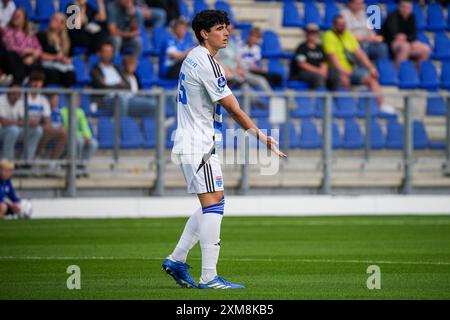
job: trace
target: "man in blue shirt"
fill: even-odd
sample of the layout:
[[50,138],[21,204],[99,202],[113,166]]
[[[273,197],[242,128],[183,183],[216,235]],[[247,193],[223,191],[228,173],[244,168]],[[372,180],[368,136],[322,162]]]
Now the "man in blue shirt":
[[11,181],[11,177],[13,173],[14,169],[14,164],[8,160],[4,160],[0,162],[0,219],[4,218],[7,215],[12,215],[19,214],[21,210],[20,205],[20,199],[16,194],[13,186]]

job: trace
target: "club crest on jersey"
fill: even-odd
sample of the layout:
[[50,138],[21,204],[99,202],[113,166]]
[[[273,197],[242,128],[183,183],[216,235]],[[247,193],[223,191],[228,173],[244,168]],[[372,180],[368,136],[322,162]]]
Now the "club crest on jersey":
[[215,182],[217,187],[222,187],[223,183],[223,177],[221,176],[216,176]]
[[224,76],[221,76],[221,77],[217,79],[217,83],[218,89],[217,87],[218,92],[223,92],[225,87],[227,83],[227,82]]

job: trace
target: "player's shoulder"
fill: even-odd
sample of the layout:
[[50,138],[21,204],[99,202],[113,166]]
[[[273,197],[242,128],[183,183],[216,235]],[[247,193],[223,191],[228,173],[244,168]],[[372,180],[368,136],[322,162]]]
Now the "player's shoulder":
[[195,69],[203,75],[212,75],[218,78],[222,74],[222,70],[216,60],[214,59],[206,48],[201,46],[198,46],[191,50],[191,51],[188,55],[185,60],[185,64]]

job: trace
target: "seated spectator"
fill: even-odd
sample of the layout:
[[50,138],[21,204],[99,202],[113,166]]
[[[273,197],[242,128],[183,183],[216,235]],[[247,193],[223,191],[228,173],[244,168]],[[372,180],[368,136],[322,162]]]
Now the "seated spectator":
[[132,0],[114,0],[109,2],[107,8],[108,28],[114,48],[114,54],[118,56],[123,48],[132,46],[132,54],[138,57],[141,55],[142,43],[140,36],[140,28],[142,25],[142,16],[134,4]]
[[101,43],[107,40],[108,34],[106,23],[106,9],[104,0],[96,0],[98,8],[93,8],[91,4],[86,0],[76,0],[72,3],[79,7],[80,11],[80,19],[75,19],[75,28],[69,28],[69,35],[71,43],[71,53],[73,56],[73,51],[75,47],[80,47],[87,48],[89,53],[96,53]]
[[[65,131],[60,128],[53,128],[51,122],[51,113],[52,111],[48,99],[43,94],[37,93],[30,93],[28,97],[29,119],[42,125],[43,135],[38,148],[38,154],[43,154],[49,143],[52,143],[54,146],[50,155],[51,159],[60,159],[62,153],[64,149],[64,146],[67,140],[67,135]],[[29,84],[30,88],[41,89],[43,88],[45,81],[45,72],[37,70],[30,73]]]
[[399,67],[401,62],[410,59],[414,59],[418,68],[421,62],[429,59],[431,51],[428,45],[417,40],[417,32],[415,14],[414,16],[412,1],[404,0],[400,0],[397,9],[387,16],[382,28],[382,33],[394,57],[396,66]]
[[16,8],[15,4],[13,0],[0,0],[0,28],[2,28],[6,27],[11,19],[14,12],[15,12]]
[[69,87],[75,84],[76,80],[76,76],[74,71],[74,67],[72,63],[72,59],[69,57],[71,44],[66,25],[66,18],[62,13],[58,12],[54,14],[50,20],[48,28],[44,31],[39,32],[37,36],[42,47],[41,63],[46,76],[46,84],[52,84],[61,85],[65,87]]
[[357,40],[352,33],[346,30],[346,23],[342,15],[337,15],[333,21],[333,29],[324,33],[322,41],[324,49],[329,61],[329,67],[336,69],[340,77],[341,85],[346,88],[350,88],[353,85],[363,85],[368,86],[369,90],[377,94],[376,99],[382,111],[388,113],[394,113],[393,107],[387,104],[383,103],[383,99],[380,94],[381,90],[378,80],[379,75],[376,68],[362,49],[361,49]]
[[379,59],[385,59],[389,58],[389,54],[387,46],[383,40],[383,36],[377,35],[373,29],[369,29],[367,25],[368,17],[366,13],[364,0],[348,0],[348,8],[344,9],[341,13],[345,20],[346,20],[347,28],[356,38],[359,42],[362,49],[364,50],[371,60],[375,61]]
[[[166,21],[170,22],[179,18],[180,17],[180,13],[179,0],[145,0],[145,2],[149,8],[154,10],[155,8],[159,8],[164,10],[166,14]],[[190,17],[183,17],[187,19]]]
[[152,27],[162,27],[166,24],[167,20],[167,14],[165,10],[163,8],[150,6],[143,0],[135,0],[135,4],[140,11],[144,21],[149,23]]
[[[134,75],[136,67],[136,60],[126,59],[128,61],[126,66],[127,74],[124,73],[119,66],[112,63],[113,57],[113,45],[109,42],[105,42],[101,47],[99,54],[100,61],[93,68],[91,72],[92,83],[94,88],[115,90],[116,89],[124,89],[131,90],[132,87],[129,81],[131,75]],[[145,102],[131,93],[122,93],[118,95],[120,107],[120,112],[122,116],[134,115],[135,116],[143,116],[150,115],[156,107],[156,100],[153,98],[146,98]],[[101,97],[99,103],[99,108],[108,115],[112,115],[114,111],[115,101],[115,96],[112,92],[112,94]],[[135,90],[136,84],[133,84]]]
[[248,86],[268,92],[273,91],[267,80],[264,76],[252,73],[242,68],[239,54],[239,50],[241,42],[239,38],[234,33],[234,27],[231,23],[228,27],[229,37],[227,47],[219,51],[218,58],[225,71],[225,75],[230,85],[243,86]]
[[8,160],[2,160],[0,163],[0,219],[7,218],[30,218],[32,211],[32,206],[30,202],[26,200],[21,200],[16,194],[11,179],[13,175],[14,169],[14,163]]
[[[24,120],[25,114],[24,101],[21,93],[17,92],[8,92],[7,94],[0,96],[0,122],[1,126],[0,131],[0,140],[2,143],[2,159],[14,160],[15,147],[18,142],[23,142],[25,139]],[[27,150],[23,151],[25,160],[30,161],[34,159],[38,145],[43,133],[42,129],[38,120],[29,118],[27,139]],[[13,84],[10,88],[20,88],[18,84]]]
[[[94,155],[98,148],[98,141],[94,138],[88,122],[88,120],[84,111],[80,106],[79,102],[75,113],[76,117],[76,123],[77,145],[77,154],[79,159],[83,161],[87,161],[91,159]],[[63,107],[60,111],[62,118],[63,127],[67,132],[69,129],[69,107]]]
[[188,21],[181,19],[177,20],[173,23],[173,31],[174,37],[167,40],[166,48],[164,58],[164,68],[165,78],[172,79],[178,79],[181,67],[184,60],[190,51],[194,47],[194,43],[192,38],[188,32]]
[[264,76],[269,82],[273,87],[280,87],[282,83],[282,77],[278,74],[268,72],[263,68],[260,65],[262,57],[261,54],[261,48],[259,44],[262,38],[262,31],[258,28],[253,28],[250,32],[248,36],[248,40],[240,47],[239,54],[242,68],[247,71],[253,74],[260,75]]
[[334,68],[328,68],[322,46],[318,43],[320,38],[319,27],[315,24],[308,24],[306,27],[306,42],[299,45],[291,62],[290,67],[290,80],[299,80],[307,82],[310,88],[324,88],[327,83],[330,90],[337,90],[339,86],[339,75]]
[[3,66],[5,73],[13,75],[14,82],[21,85],[29,72],[39,66],[39,61],[42,51],[41,45],[36,37],[30,30],[30,26],[25,9],[19,8],[14,13],[7,27],[2,30],[2,39],[5,51],[4,55],[5,59]]

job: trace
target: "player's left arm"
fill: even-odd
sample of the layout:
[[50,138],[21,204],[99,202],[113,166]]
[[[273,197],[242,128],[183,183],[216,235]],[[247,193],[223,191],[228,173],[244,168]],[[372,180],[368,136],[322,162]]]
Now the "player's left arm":
[[226,109],[226,110],[231,117],[245,130],[250,132],[256,136],[258,140],[259,140],[278,155],[283,158],[287,158],[287,155],[278,149],[277,145],[278,143],[275,139],[270,136],[265,135],[256,125],[251,119],[240,107],[238,102],[236,98],[233,94],[231,94],[217,101]]

